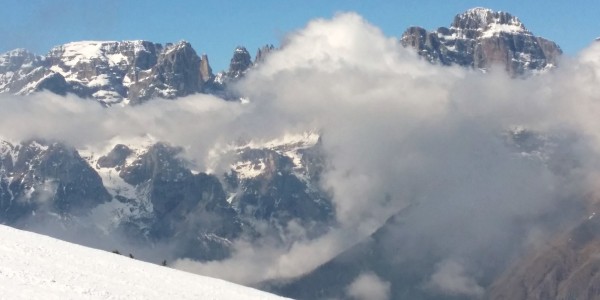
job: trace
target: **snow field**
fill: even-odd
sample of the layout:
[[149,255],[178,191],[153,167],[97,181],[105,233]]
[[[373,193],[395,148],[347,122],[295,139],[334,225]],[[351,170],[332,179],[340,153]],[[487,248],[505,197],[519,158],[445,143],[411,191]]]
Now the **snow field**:
[[0,299],[162,299],[250,299],[285,299],[278,296],[218,279],[193,274],[132,259],[127,256],[114,254],[106,251],[88,248],[40,235],[0,225],[0,235],[2,239],[0,246]]

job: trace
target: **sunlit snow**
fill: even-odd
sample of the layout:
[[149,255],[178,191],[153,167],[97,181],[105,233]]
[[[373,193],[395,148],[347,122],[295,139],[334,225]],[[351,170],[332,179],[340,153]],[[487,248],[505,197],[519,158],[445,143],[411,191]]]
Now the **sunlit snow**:
[[2,238],[0,250],[0,294],[2,299],[212,299],[283,299],[283,298],[254,289],[213,278],[196,275],[167,267],[143,262],[110,252],[88,248],[40,235],[0,225],[0,234]]

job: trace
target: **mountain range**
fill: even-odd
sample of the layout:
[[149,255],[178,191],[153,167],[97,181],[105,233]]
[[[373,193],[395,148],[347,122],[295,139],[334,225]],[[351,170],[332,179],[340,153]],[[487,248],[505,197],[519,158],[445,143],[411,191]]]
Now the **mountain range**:
[[[336,226],[336,210],[331,193],[320,184],[321,175],[328,166],[327,156],[322,150],[322,142],[327,136],[316,130],[261,143],[238,141],[221,150],[229,161],[229,170],[223,174],[214,174],[206,170],[196,170],[194,163],[183,158],[184,148],[145,136],[137,140],[115,143],[111,149],[78,149],[62,142],[40,138],[23,141],[3,140],[0,144],[0,223],[74,240],[83,234],[89,237],[83,244],[100,248],[115,247],[150,248],[170,244],[164,258],[169,260],[188,258],[204,261],[222,260],[230,257],[234,242],[241,240],[252,242],[269,241],[287,248],[294,244],[294,226],[303,228],[303,238],[313,239],[323,235]],[[164,45],[147,41],[82,41],[57,46],[41,57],[21,48],[0,55],[0,93],[24,96],[44,91],[62,95],[72,94],[105,106],[137,106],[157,98],[173,100],[198,93],[211,94],[228,101],[243,102],[243,96],[229,87],[255,69],[278,49],[269,44],[258,50],[254,59],[245,47],[235,47],[229,69],[214,74],[206,54],[199,55],[186,41]],[[464,67],[480,73],[499,67],[514,77],[537,76],[560,66],[561,49],[555,42],[533,35],[515,15],[475,7],[456,16],[450,26],[430,31],[420,27],[409,27],[397,41],[432,64]],[[262,283],[261,287],[282,295],[302,299],[346,298],[346,288],[362,271],[369,270],[392,283],[391,294],[392,299],[461,299],[465,296],[441,296],[419,286],[435,266],[432,262],[437,253],[418,253],[406,261],[398,261],[394,256],[402,247],[390,248],[389,240],[418,241],[412,233],[394,230],[414,218],[411,212],[422,208],[405,209],[391,218],[371,236],[300,278],[285,278]],[[502,263],[487,265],[490,276],[482,279],[489,291],[471,294],[471,298],[488,297],[492,299],[562,299],[579,298],[586,283],[598,281],[583,273],[595,264],[575,258],[592,256],[585,248],[595,241],[594,218],[584,222],[572,234],[582,239],[575,245],[565,240],[533,259],[505,271]],[[514,139],[524,147],[536,137],[523,138],[515,132]],[[105,237],[116,234],[128,242],[107,241]],[[565,210],[578,214],[584,208],[574,207]],[[59,233],[47,228],[62,228]]]

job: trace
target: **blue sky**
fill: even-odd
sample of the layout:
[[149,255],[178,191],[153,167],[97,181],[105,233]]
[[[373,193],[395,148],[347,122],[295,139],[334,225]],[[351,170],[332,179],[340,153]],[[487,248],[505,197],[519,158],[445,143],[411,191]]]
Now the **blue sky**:
[[199,0],[195,1],[123,0],[2,0],[0,12],[0,52],[18,48],[26,48],[38,54],[45,54],[52,46],[76,40],[118,40],[143,39],[161,43],[178,41],[183,39],[189,41],[199,53],[207,53],[213,69],[217,71],[227,67],[234,48],[238,45],[245,45],[253,55],[259,46],[269,43],[277,46],[286,33],[301,28],[313,18],[331,18],[336,12],[353,11],[358,13],[389,36],[400,36],[409,25],[417,25],[430,29],[449,25],[455,15],[469,8],[479,6],[510,12],[519,17],[534,34],[556,41],[568,55],[574,55],[600,35],[598,19],[600,15],[600,0],[564,1],[519,0],[491,1],[448,0],[408,0],[404,1],[384,0],[266,0],[258,1],[236,0]]

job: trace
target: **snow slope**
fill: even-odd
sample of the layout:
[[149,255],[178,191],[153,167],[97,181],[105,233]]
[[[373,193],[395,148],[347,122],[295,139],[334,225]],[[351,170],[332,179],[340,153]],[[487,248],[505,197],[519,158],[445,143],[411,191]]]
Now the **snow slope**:
[[257,290],[216,279],[192,274],[157,265],[147,263],[105,251],[92,249],[36,234],[19,230],[5,226],[0,226],[0,235],[2,239],[0,246],[0,299],[212,299],[283,299],[283,298]]

